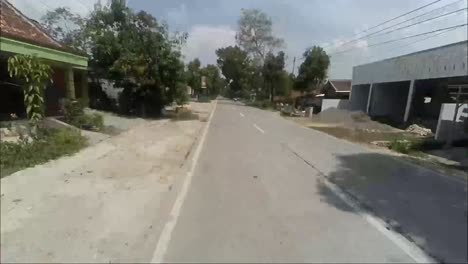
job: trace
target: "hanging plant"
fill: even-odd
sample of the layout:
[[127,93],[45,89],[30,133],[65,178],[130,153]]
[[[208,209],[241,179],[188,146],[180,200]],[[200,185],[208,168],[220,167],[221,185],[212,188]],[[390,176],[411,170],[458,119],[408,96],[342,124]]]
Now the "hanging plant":
[[37,57],[26,55],[16,55],[8,59],[8,69],[10,76],[17,78],[23,83],[24,99],[24,103],[26,107],[26,111],[28,118],[33,124],[35,126],[43,118],[44,108],[44,93],[47,83],[52,81],[51,77],[52,71],[50,66],[41,62]]

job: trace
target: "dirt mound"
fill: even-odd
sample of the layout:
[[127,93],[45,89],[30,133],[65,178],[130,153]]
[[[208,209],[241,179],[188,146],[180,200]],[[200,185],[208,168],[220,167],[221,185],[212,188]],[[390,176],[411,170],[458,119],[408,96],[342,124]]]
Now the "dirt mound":
[[371,120],[369,116],[365,113],[361,111],[351,111],[333,108],[324,111],[320,113],[313,118],[314,123],[332,124],[336,124],[338,126],[354,129],[358,129],[362,130],[379,132],[396,132],[401,131],[391,126],[374,121]]

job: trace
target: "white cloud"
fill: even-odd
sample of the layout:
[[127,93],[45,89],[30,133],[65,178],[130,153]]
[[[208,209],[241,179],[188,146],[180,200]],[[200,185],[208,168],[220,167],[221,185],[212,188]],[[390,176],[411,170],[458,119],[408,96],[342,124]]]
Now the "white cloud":
[[217,57],[214,50],[231,45],[235,45],[235,30],[227,26],[194,25],[189,32],[189,34],[186,45],[181,49],[186,61],[190,61],[196,58],[199,58],[203,64],[215,64]]

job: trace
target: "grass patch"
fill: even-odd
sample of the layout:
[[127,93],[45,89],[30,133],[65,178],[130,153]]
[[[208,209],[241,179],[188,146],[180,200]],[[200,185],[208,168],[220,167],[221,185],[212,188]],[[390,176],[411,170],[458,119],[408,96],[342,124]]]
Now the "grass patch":
[[350,129],[342,127],[319,127],[311,126],[310,128],[329,134],[336,137],[359,143],[370,143],[376,141],[385,141],[408,140],[414,140],[419,138],[411,133],[382,132],[373,132],[362,130],[354,129]]
[[81,149],[86,146],[86,138],[81,136],[79,132],[69,129],[39,129],[32,142],[28,142],[27,140],[23,140],[18,143],[1,142],[0,147],[1,156],[0,163],[0,177],[6,176],[12,173],[25,168],[34,166],[60,157],[65,155],[69,155],[77,152]]

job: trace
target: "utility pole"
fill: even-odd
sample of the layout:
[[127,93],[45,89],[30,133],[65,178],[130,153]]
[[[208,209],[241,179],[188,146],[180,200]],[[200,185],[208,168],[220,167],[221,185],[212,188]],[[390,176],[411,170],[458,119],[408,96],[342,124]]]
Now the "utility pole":
[[291,71],[292,75],[294,75],[295,68],[296,58],[295,56],[293,59],[292,73]]

